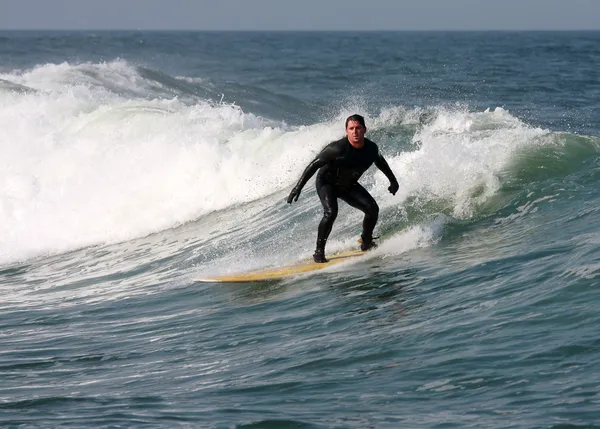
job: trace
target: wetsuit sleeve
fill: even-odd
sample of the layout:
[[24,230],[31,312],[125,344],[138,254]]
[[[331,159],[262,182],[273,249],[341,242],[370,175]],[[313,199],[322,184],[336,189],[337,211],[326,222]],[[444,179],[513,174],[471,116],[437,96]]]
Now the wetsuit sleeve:
[[390,182],[390,183],[397,182],[397,180],[395,176],[384,157],[379,153],[375,162],[376,167],[383,172]]
[[388,179],[390,181],[390,185],[387,189],[394,195],[398,191],[399,185],[395,176],[384,157],[379,153],[375,162],[376,167],[381,170]]
[[301,190],[307,182],[315,173],[318,169],[333,161],[340,155],[337,145],[331,144],[324,148],[314,160],[307,166],[297,184],[295,187]]
[[339,150],[336,144],[330,144],[323,149],[320,153],[305,169],[296,185],[292,190],[287,200],[290,205],[292,201],[297,201],[302,189],[308,181],[316,172],[320,168],[333,161],[339,154]]

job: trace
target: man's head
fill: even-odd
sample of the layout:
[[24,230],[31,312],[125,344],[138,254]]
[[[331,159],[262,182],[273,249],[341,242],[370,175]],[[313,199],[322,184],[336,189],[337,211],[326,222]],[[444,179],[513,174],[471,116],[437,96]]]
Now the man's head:
[[366,127],[364,117],[357,114],[355,114],[348,117],[345,124],[346,130],[346,135],[349,141],[353,146],[358,147],[362,147],[364,144],[364,136],[366,131]]

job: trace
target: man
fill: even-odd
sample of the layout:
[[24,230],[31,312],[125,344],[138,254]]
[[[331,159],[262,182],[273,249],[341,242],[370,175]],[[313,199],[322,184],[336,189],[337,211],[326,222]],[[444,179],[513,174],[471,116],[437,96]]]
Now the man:
[[364,117],[356,114],[347,118],[345,123],[346,131],[346,137],[327,145],[311,163],[307,166],[298,182],[289,195],[286,203],[297,201],[303,187],[318,169],[316,187],[324,212],[323,217],[319,224],[316,248],[313,258],[315,262],[320,263],[329,262],[325,257],[325,246],[338,212],[338,198],[365,214],[363,222],[361,240],[361,250],[365,251],[375,247],[372,234],[378,218],[379,208],[372,196],[357,182],[363,173],[374,163],[386,176],[390,182],[389,192],[395,195],[399,188],[398,182],[386,161],[380,153],[376,144],[370,140],[365,138],[366,127]]

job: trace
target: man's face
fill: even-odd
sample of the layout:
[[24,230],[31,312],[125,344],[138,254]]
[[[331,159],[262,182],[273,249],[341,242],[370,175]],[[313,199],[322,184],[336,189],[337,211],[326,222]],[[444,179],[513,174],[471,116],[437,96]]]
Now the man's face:
[[346,134],[349,141],[354,144],[359,144],[363,142],[366,129],[363,125],[358,122],[354,121],[349,121],[346,127]]

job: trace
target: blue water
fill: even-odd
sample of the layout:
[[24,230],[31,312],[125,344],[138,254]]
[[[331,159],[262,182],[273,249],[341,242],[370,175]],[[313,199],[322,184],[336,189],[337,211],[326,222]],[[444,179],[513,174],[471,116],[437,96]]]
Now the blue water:
[[[0,32],[0,427],[400,428],[561,428],[600,427],[600,288],[600,188],[600,32],[374,33]],[[373,168],[360,180],[380,204],[380,246],[365,257],[318,272],[281,281],[246,284],[197,283],[194,279],[299,261],[312,255],[321,209],[311,179],[295,205],[284,201],[303,170],[325,144],[342,136],[344,118],[356,112],[366,116],[369,138],[377,142],[401,185],[393,197],[383,174]],[[362,215],[342,203],[327,249],[331,253],[357,246]]]

